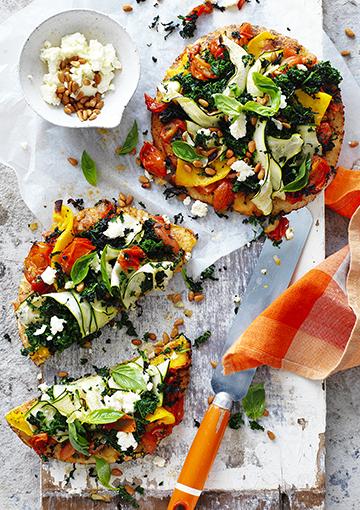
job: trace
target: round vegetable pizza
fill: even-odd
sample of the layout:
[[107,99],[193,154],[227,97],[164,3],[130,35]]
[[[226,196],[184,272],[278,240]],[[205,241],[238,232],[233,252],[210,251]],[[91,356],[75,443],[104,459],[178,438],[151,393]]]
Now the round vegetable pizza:
[[332,179],[343,139],[344,112],[339,85],[342,75],[327,62],[320,61],[297,41],[267,29],[246,23],[225,27],[207,35],[185,48],[165,74],[164,80],[159,84],[155,99],[145,94],[145,102],[152,115],[152,129],[153,143],[145,142],[141,150],[140,158],[143,168],[195,199],[212,205],[217,212],[233,210],[245,215],[274,219],[308,204]]

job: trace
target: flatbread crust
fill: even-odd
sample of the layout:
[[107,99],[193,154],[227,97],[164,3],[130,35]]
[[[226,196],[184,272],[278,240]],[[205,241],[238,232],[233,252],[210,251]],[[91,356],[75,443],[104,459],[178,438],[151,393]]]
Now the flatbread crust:
[[[344,136],[344,106],[341,100],[341,94],[338,88],[336,100],[339,107],[337,111],[333,111],[328,108],[326,115],[326,119],[332,128],[333,132],[336,137],[333,142],[334,146],[331,150],[326,152],[323,156],[332,168],[327,177],[325,187],[331,182],[335,174],[335,169],[339,156]],[[207,47],[211,41],[226,33],[230,34],[234,31],[240,31],[242,25],[236,25],[234,24],[221,28],[202,37],[193,43],[187,46],[170,67],[165,74],[164,81],[170,77],[170,71],[179,67],[182,59],[187,52],[189,48],[199,45],[202,47]],[[305,56],[313,56],[309,51],[296,40],[264,27],[252,25],[254,37],[263,32],[269,32],[276,37],[272,40],[273,50],[287,46],[299,51],[299,54]],[[273,216],[283,213],[287,214],[292,211],[303,207],[315,199],[319,192],[309,194],[300,201],[294,203],[276,198],[273,202],[273,210],[271,214]],[[251,201],[249,196],[239,192],[232,207],[233,210],[248,216],[254,215],[261,216],[261,212]],[[165,156],[170,156],[176,159],[169,148],[166,155],[160,137],[160,133],[163,126],[160,120],[159,114],[153,113],[151,119],[151,128],[154,144]],[[201,194],[197,188],[187,187],[187,192],[193,199],[200,200],[212,205],[213,199],[213,194]]]
[[[183,397],[189,383],[190,378],[191,356],[191,346],[190,341],[186,340],[188,348],[187,355],[187,363],[177,369],[172,369],[176,376],[178,391],[178,399]],[[65,460],[61,458],[60,454],[61,450],[61,442],[54,448],[54,454],[51,458],[65,462],[84,464],[95,464],[95,456],[86,457],[78,452]],[[120,452],[108,445],[98,453],[96,453],[96,457],[100,457],[110,463],[116,462],[120,456]],[[165,348],[173,350],[178,344],[178,338],[165,344],[160,342],[154,346],[154,352],[155,356],[161,354]],[[9,426],[21,440],[24,443],[31,448],[31,436],[8,422]],[[125,461],[133,460],[145,456],[147,453],[142,444],[140,443],[131,457],[125,457]],[[36,398],[25,403],[15,409],[19,415],[25,415],[36,402]],[[157,436],[157,444],[159,444],[162,438]],[[182,335],[180,339],[186,339]],[[13,410],[8,413],[9,414],[15,410]]]
[[[74,233],[78,234],[89,229],[93,225],[102,218],[103,208],[107,201],[100,201],[96,206],[89,208],[85,208],[74,216]],[[171,233],[178,243],[181,249],[185,252],[191,252],[197,242],[197,238],[191,230],[171,223]],[[31,286],[24,276],[23,276],[20,282],[18,294],[18,298],[13,303],[14,311],[18,309],[22,302],[26,300],[33,292]],[[146,211],[138,209],[134,207],[117,207],[117,213],[122,211],[132,216],[141,222],[154,217]],[[47,347],[42,347],[30,356],[35,365],[40,365],[51,355]],[[18,329],[20,338],[25,349],[30,346],[25,332],[25,328],[21,321],[17,318]],[[179,271],[181,267],[181,263],[176,270]]]

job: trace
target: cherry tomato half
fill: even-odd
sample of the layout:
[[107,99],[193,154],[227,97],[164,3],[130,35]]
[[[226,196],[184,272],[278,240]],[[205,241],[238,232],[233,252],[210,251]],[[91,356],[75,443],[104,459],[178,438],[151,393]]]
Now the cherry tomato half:
[[70,274],[72,268],[76,260],[81,257],[90,253],[96,249],[89,239],[79,237],[75,237],[73,241],[62,251],[59,260],[59,262],[62,268],[65,273]]
[[140,247],[135,245],[129,248],[126,248],[121,251],[118,258],[118,262],[123,270],[127,271],[130,269],[136,270],[139,269],[142,260],[146,258],[146,254]]
[[149,142],[145,142],[140,152],[140,159],[143,166],[147,171],[154,175],[158,177],[162,177],[166,176],[166,167],[165,160],[162,154],[153,144]]
[[144,97],[146,106],[149,111],[153,113],[159,113],[165,110],[168,106],[168,104],[163,102],[158,102],[153,98],[147,94],[145,92]]
[[51,263],[51,259],[50,256],[53,250],[53,244],[42,242],[36,242],[31,248],[24,262],[24,273],[26,280],[30,283],[32,288],[35,292],[44,293],[49,291],[51,287],[43,282],[40,276]]
[[207,62],[199,55],[195,55],[191,61],[190,66],[190,71],[192,76],[202,81],[207,81],[207,80],[216,78],[216,76],[211,69],[211,65]]
[[174,120],[168,123],[163,127],[161,131],[160,136],[163,142],[168,143],[171,141],[178,132],[182,133],[187,130],[186,129],[186,123],[182,120],[178,119],[174,119]]
[[220,44],[219,39],[213,39],[210,44],[209,47],[209,49],[214,58],[223,58],[225,49],[223,45]]
[[285,235],[287,229],[289,225],[289,221],[286,217],[281,217],[279,220],[277,225],[275,229],[268,233],[267,232],[267,237],[274,241],[280,241]]
[[235,195],[232,190],[232,184],[229,180],[225,180],[215,189],[214,193],[213,206],[216,211],[221,211],[225,210],[233,203],[235,199]]
[[170,247],[175,255],[179,252],[179,245],[177,241],[173,236],[171,232],[171,228],[169,224],[161,223],[156,223],[154,226],[154,230],[157,236],[165,245]]
[[308,186],[314,186],[314,192],[317,193],[323,189],[327,181],[329,174],[331,173],[331,169],[327,161],[323,158],[319,156],[315,155],[312,161],[312,165],[309,177],[309,181]]

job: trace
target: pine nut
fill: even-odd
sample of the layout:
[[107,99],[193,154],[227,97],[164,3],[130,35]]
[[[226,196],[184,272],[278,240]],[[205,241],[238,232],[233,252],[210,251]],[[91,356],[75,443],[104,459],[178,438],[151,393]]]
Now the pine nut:
[[236,161],[236,157],[234,156],[230,158],[229,158],[226,163],[229,167],[230,166]]
[[193,166],[195,166],[197,168],[201,168],[203,166],[203,162],[200,160],[196,160],[194,161],[193,162]]
[[69,96],[64,95],[62,98],[61,102],[63,103],[61,104],[67,105],[70,101],[68,97]]
[[87,78],[86,77],[83,81],[83,85],[86,86],[87,86],[91,85],[91,81]]
[[73,107],[72,109],[71,105],[68,105],[64,107],[64,111],[67,115],[71,115],[73,112]]
[[125,201],[120,199],[119,198],[118,204],[120,208],[124,208],[126,205]]
[[265,173],[264,169],[261,169],[257,175],[258,180],[261,180],[265,177]]
[[349,142],[349,146],[350,148],[354,148],[358,146],[359,145],[359,141],[355,140],[353,140]]
[[111,474],[114,476],[118,477],[122,475],[124,473],[118,468],[114,468],[111,470]]
[[126,195],[122,193],[119,193],[119,200],[125,201],[126,199]]
[[168,343],[170,341],[170,337],[169,336],[165,331],[162,336],[162,339],[164,343]]
[[180,318],[178,319],[174,322],[174,326],[178,327],[179,326],[183,325],[184,323],[184,319]]
[[85,286],[84,282],[79,283],[76,287],[76,291],[80,293],[81,292],[84,290]]
[[345,31],[344,29],[346,35],[350,38],[355,38],[355,33],[351,28],[347,27],[346,29],[345,27]]
[[126,205],[128,206],[132,204],[134,199],[135,198],[131,195],[128,195],[126,198]]
[[102,109],[104,105],[104,101],[100,100],[102,101],[97,102],[96,106],[98,109]]
[[196,293],[194,296],[194,301],[197,302],[201,302],[203,301],[205,297],[204,294],[200,293]]
[[133,11],[133,7],[129,4],[123,4],[122,8],[124,12],[129,12]]
[[251,125],[254,126],[255,126],[257,122],[257,118],[255,117],[251,117],[250,120]]
[[189,318],[191,318],[193,314],[192,310],[186,309],[184,309],[184,315]]
[[213,369],[214,367],[214,369],[218,366],[218,362],[211,360],[210,363]]
[[73,166],[77,166],[78,164],[78,160],[72,157],[68,157],[67,159],[69,163]]
[[150,189],[151,187],[151,183],[149,182],[145,183],[144,183],[140,186],[145,189]]
[[80,67],[80,63],[78,61],[74,60],[69,63],[72,65],[72,66],[77,68]]
[[251,140],[248,144],[248,149],[250,153],[254,153],[256,149],[256,142],[253,140]]
[[188,294],[188,299],[190,302],[194,300],[194,293],[193,291],[189,291]]
[[84,64],[88,61],[87,60],[83,58],[79,58],[79,59],[80,64]]
[[60,371],[58,373],[57,371],[57,375],[61,378],[66,377],[70,374],[66,371]]
[[149,180],[146,176],[142,175],[141,176],[140,175],[138,179],[139,181],[139,182],[144,184],[149,182]]
[[341,53],[342,56],[347,57],[345,56],[350,56],[351,54],[352,53],[348,50],[342,50]]
[[216,174],[216,170],[215,169],[210,167],[206,167],[205,170],[205,174],[210,176],[214,176]]
[[93,112],[94,113],[90,113],[92,114],[90,115],[88,120],[95,120],[97,117],[97,113]]
[[89,101],[89,106],[93,108],[94,107],[96,106],[97,102],[98,101],[94,98]]
[[225,154],[226,158],[228,159],[234,156],[234,154],[233,150],[229,149],[228,149]]
[[246,157],[250,159],[251,157],[252,159],[252,153],[250,151],[246,151]]
[[99,85],[102,79],[102,77],[100,73],[95,73],[94,76],[94,81],[96,85]]
[[187,164],[184,165],[184,170],[189,173],[192,172],[192,168],[191,165]]
[[65,79],[64,72],[60,71],[59,73],[58,71],[58,78],[61,83],[64,83]]
[[209,103],[205,100],[201,98],[199,100],[198,98],[198,103],[202,106],[206,108],[209,106]]
[[156,334],[155,334],[151,332],[152,333],[148,333],[148,336],[147,334],[149,340],[154,341],[158,338],[157,337]]
[[291,128],[291,124],[286,122],[282,122],[282,124],[285,129],[289,129]]
[[88,100],[88,97],[87,96],[83,96],[80,100],[80,102],[79,100],[80,104],[85,105],[85,104]]
[[82,117],[85,122],[88,118],[88,112],[87,110],[83,110],[82,113]]
[[124,488],[129,495],[133,496],[135,492],[135,489],[129,485],[126,484],[125,486],[124,484]]
[[263,415],[265,417],[269,416],[269,411],[266,409],[265,408]]
[[75,93],[80,87],[80,85],[75,81],[73,81],[72,84],[72,92]]
[[57,88],[56,93],[59,94],[63,94],[66,90],[67,89],[63,86],[61,86]]
[[257,163],[255,167],[254,168],[254,172],[257,173],[262,169],[262,167],[261,163]]
[[79,89],[79,91],[76,95],[76,99],[79,101],[80,100],[84,97],[84,93],[83,91]]
[[81,122],[82,120],[83,122],[82,111],[83,110],[78,110],[77,113],[77,115]]
[[182,299],[182,297],[180,293],[176,293],[174,294],[170,294],[167,296],[170,301],[174,304],[175,304],[181,301]]
[[172,339],[176,338],[178,336],[179,332],[177,327],[175,325],[174,328],[172,330],[170,335]]
[[276,434],[275,436],[274,432],[270,431],[267,431],[267,434],[270,440],[272,440],[272,441],[276,439]]
[[136,346],[140,346],[142,343],[143,342],[139,339],[135,339],[131,340],[131,343]]

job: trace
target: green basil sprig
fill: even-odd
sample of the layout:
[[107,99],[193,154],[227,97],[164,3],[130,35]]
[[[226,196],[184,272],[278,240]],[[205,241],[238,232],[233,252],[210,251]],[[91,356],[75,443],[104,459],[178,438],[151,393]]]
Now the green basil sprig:
[[256,420],[264,415],[265,407],[266,404],[265,399],[265,391],[263,383],[258,383],[250,386],[247,394],[242,401],[243,408],[247,416],[251,420]]
[[308,155],[304,160],[299,168],[299,171],[297,176],[294,180],[283,187],[282,191],[287,192],[294,192],[299,191],[305,187],[308,184],[311,167],[311,159]]
[[217,108],[226,115],[231,117],[235,117],[239,115],[243,109],[243,105],[238,101],[234,98],[225,95],[220,93],[213,94],[213,97]]
[[88,254],[81,257],[76,260],[71,270],[70,276],[72,281],[76,285],[85,279],[88,273],[91,263],[96,255],[96,252],[92,252]]
[[138,128],[137,123],[138,122],[134,121],[133,125],[127,135],[124,143],[121,148],[122,149],[117,150],[117,154],[120,155],[125,155],[129,153],[135,148],[136,148],[138,141]]
[[103,250],[101,256],[100,266],[102,279],[108,291],[111,293],[111,284],[107,269],[107,263],[108,265],[107,257],[108,245],[106,245]]
[[81,168],[84,176],[89,184],[93,186],[96,186],[97,182],[97,169],[96,164],[89,154],[84,150],[82,154],[81,161]]
[[142,367],[134,365],[136,364],[135,363],[123,364],[116,367],[111,371],[111,375],[116,383],[124,390],[131,391],[146,391],[147,387],[143,374]]
[[121,499],[130,504],[133,508],[138,508],[139,506],[135,498],[131,495],[127,493],[126,489],[122,485],[115,487],[110,484],[111,474],[111,470],[110,466],[107,461],[99,457],[95,457],[96,465],[96,471],[97,477],[102,486],[109,490],[118,492]]
[[89,443],[86,437],[86,433],[84,428],[81,423],[76,420],[73,422],[68,424],[69,440],[74,449],[83,454],[89,457]]
[[197,153],[191,145],[183,141],[177,140],[172,143],[172,148],[175,155],[176,156],[181,159],[188,162],[193,162],[196,160],[202,160],[206,165],[206,159]]
[[112,409],[106,408],[102,408],[104,409],[99,409],[91,411],[86,417],[86,423],[93,424],[104,424],[113,423],[119,420],[124,414],[123,412]]

